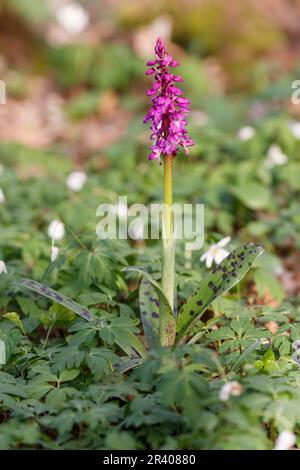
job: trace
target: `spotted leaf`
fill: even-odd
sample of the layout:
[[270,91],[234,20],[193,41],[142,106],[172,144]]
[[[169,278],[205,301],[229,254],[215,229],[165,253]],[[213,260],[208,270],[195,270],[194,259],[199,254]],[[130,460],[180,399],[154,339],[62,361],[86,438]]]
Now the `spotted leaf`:
[[123,270],[128,271],[135,271],[141,274],[153,287],[157,295],[159,302],[159,309],[160,313],[159,320],[160,344],[162,346],[171,346],[174,344],[176,331],[176,324],[171,307],[162,290],[160,286],[152,277],[152,276],[141,268],[137,267],[128,267]]
[[72,311],[76,313],[85,319],[89,321],[94,319],[93,315],[85,308],[70,298],[39,282],[29,279],[24,278],[16,282],[18,286],[27,288],[40,294],[50,299],[56,303],[60,304],[66,307]]
[[160,311],[159,308],[160,304],[156,293],[150,282],[144,278],[141,282],[139,292],[140,313],[145,335],[147,341],[148,349],[154,349],[159,346],[159,315]]
[[229,290],[241,280],[251,267],[256,258],[262,254],[263,250],[262,247],[249,243],[236,249],[211,271],[204,279],[201,283],[199,288],[193,293],[186,303],[181,309],[178,316],[177,325],[177,341],[184,342],[184,337],[186,337],[204,312],[215,299],[223,293]]

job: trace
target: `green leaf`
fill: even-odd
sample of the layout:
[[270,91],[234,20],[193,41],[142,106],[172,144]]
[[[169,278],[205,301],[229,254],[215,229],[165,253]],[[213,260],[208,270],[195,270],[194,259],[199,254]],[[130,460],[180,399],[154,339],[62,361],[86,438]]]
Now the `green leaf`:
[[43,312],[40,316],[40,321],[44,327],[49,327],[50,325],[54,326],[63,325],[72,321],[76,318],[76,315],[68,308],[63,305],[59,304],[54,304],[47,310],[49,311]]
[[14,312],[9,312],[3,315],[3,317],[7,319],[13,323],[20,329],[22,333],[26,336],[26,335],[23,324],[20,318],[18,313]]
[[273,347],[278,349],[281,356],[282,355],[288,355],[290,352],[290,348],[291,348],[289,340],[286,336],[278,336],[274,339],[273,343]]
[[155,291],[150,282],[145,279],[142,279],[139,290],[140,313],[145,335],[147,341],[148,349],[154,349],[159,346],[159,302],[158,297]]
[[66,369],[62,371],[59,377],[59,382],[63,382],[70,381],[74,379],[79,375],[80,371],[75,369],[68,370]]
[[93,348],[88,351],[86,358],[86,364],[89,368],[91,372],[96,380],[101,380],[105,376],[111,374],[113,370],[113,366],[118,360],[118,356],[109,350],[102,348]]
[[136,448],[136,444],[134,439],[129,433],[112,430],[107,435],[105,439],[105,443],[106,443],[105,447],[106,449],[115,450],[135,450]]
[[182,341],[182,337],[188,334],[188,330],[201,316],[212,302],[219,296],[230,289],[240,281],[243,276],[247,273],[256,259],[264,250],[260,247],[250,243],[236,249],[221,263],[214,268],[204,279],[201,283],[199,288],[193,293],[186,303],[181,309],[178,316],[177,323],[178,340]]
[[279,370],[279,367],[276,361],[275,355],[272,349],[270,347],[261,359],[263,360],[259,360],[255,361],[254,365],[257,369],[262,370],[266,372],[271,373],[276,370]]
[[64,306],[68,308],[90,322],[93,318],[93,315],[85,308],[70,298],[56,291],[41,283],[28,279],[24,278],[16,282],[18,286],[27,288],[40,294],[50,299],[55,302]]
[[239,368],[242,364],[252,353],[254,351],[261,345],[264,340],[262,339],[260,339],[253,344],[248,347],[237,359],[233,364],[231,368],[232,371],[235,371],[239,369]]
[[159,300],[160,318],[160,334],[161,346],[173,346],[175,338],[176,330],[176,324],[171,307],[162,290],[158,283],[152,278],[152,276],[141,268],[137,267],[128,267],[123,269],[128,272],[131,271],[135,271],[139,273],[147,279],[152,285],[157,295]]
[[136,327],[132,325],[132,319],[131,322],[127,318],[119,317],[113,319],[110,323],[101,328],[99,333],[102,340],[106,341],[110,345],[116,344],[129,356],[136,356],[137,352],[142,358],[145,354],[145,350],[144,346],[141,342],[137,337],[135,333],[139,332]]
[[62,348],[63,349],[53,356],[53,366],[54,370],[59,372],[65,368],[69,369],[74,368],[79,368],[83,362],[85,357],[85,352],[80,350],[75,346],[69,346]]
[[229,339],[234,339],[235,337],[233,330],[229,327],[223,327],[215,331],[210,331],[212,332],[208,333],[207,338],[211,341],[219,341]]
[[232,189],[233,194],[247,207],[252,210],[265,209],[270,209],[272,206],[272,198],[269,189],[261,184],[254,182],[249,181],[245,185],[245,181],[242,186],[238,186]]

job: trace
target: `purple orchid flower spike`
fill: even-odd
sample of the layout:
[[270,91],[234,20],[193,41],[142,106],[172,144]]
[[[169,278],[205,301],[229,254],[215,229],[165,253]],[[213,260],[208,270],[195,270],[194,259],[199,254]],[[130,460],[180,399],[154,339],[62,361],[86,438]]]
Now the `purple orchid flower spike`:
[[161,38],[157,38],[155,49],[156,59],[147,62],[148,69],[145,75],[154,75],[155,82],[152,87],[147,93],[148,96],[153,96],[152,101],[152,107],[144,119],[144,123],[152,121],[151,131],[152,130],[151,138],[154,142],[150,148],[151,152],[149,156],[150,160],[156,159],[161,162],[161,155],[171,155],[174,157],[177,155],[179,146],[182,146],[188,155],[188,148],[194,144],[187,134],[185,116],[189,113],[190,103],[188,99],[182,97],[182,91],[175,85],[183,80],[181,76],[172,73],[168,68],[174,68],[178,66],[179,62],[173,59],[166,49]]

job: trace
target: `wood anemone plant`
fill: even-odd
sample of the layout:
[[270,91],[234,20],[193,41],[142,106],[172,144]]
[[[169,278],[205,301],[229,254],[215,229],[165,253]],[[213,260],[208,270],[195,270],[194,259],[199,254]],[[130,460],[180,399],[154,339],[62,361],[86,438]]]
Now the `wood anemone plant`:
[[[147,344],[148,350],[156,349],[162,347],[172,347],[176,344],[183,344],[196,341],[197,325],[202,315],[214,300],[239,282],[248,271],[258,256],[263,252],[262,248],[251,243],[241,246],[231,253],[204,278],[199,286],[176,315],[174,306],[175,302],[175,244],[172,215],[172,170],[174,158],[177,154],[180,146],[188,153],[188,149],[193,143],[187,134],[185,118],[189,110],[189,101],[181,96],[183,92],[174,84],[183,81],[181,77],[170,72],[169,68],[176,68],[179,64],[168,53],[160,37],[156,42],[155,51],[156,58],[146,64],[150,67],[145,74],[154,76],[155,82],[147,94],[152,97],[152,106],[145,118],[145,122],[151,121],[151,138],[153,142],[149,159],[158,161],[164,165],[164,195],[162,261],[161,285],[148,273],[139,267],[127,267],[126,271],[135,271],[142,276],[139,291],[140,313]],[[88,321],[93,321],[99,324],[102,320],[94,316],[86,309],[71,299],[40,283],[29,279],[22,279],[16,283],[21,287],[35,291],[68,308]],[[145,355],[145,349],[141,342],[135,337],[130,348],[123,344],[119,344],[127,356],[117,369],[123,372],[130,369],[139,363]]]

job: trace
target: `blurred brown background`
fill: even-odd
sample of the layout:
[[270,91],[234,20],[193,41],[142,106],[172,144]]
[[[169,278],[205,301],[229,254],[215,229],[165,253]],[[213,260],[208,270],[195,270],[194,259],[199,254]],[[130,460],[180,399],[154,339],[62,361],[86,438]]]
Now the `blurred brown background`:
[[[159,35],[169,42],[169,47],[184,61],[190,94],[199,109],[207,96],[234,94],[259,93],[269,85],[287,76],[286,95],[290,94],[290,82],[297,77],[300,53],[300,0],[236,0],[232,3],[221,0],[88,0],[84,1],[44,0],[29,2],[22,0],[0,0],[0,78],[5,81],[7,88],[7,105],[0,107],[0,139],[18,142],[33,148],[45,148],[57,143],[63,144],[65,151],[79,161],[95,153],[102,153],[111,144],[124,136],[134,115],[142,113],[147,103],[144,98],[146,83],[144,77],[144,61],[151,55],[155,39]],[[291,108],[290,100],[286,99],[286,107]],[[298,114],[297,107],[291,111]],[[198,117],[201,124],[201,112]]]

